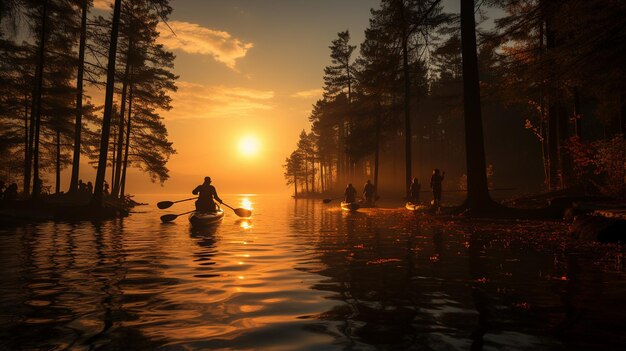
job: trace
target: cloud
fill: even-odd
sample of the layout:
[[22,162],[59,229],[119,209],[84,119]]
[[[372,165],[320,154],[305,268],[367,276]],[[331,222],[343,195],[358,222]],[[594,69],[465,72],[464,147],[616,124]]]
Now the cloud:
[[317,98],[321,97],[323,93],[323,89],[309,89],[311,90],[300,91],[295,93],[291,95],[291,97],[298,98]]
[[215,60],[224,64],[231,69],[235,69],[236,61],[241,58],[245,57],[249,49],[253,47],[253,43],[246,43],[226,32],[207,28],[194,23],[179,21],[168,22],[174,33],[164,23],[160,22],[157,28],[160,34],[158,42],[162,44],[169,50],[181,50],[187,53],[206,55],[212,56]]
[[163,113],[166,119],[171,120],[178,119],[201,118],[215,118],[244,117],[268,110],[273,108],[271,101],[274,97],[274,92],[270,91],[240,88],[241,87],[206,86],[199,84],[184,82],[177,82],[178,91],[172,95],[173,100],[172,105],[172,110]]
[[113,0],[94,0],[94,8],[101,10],[110,10]]

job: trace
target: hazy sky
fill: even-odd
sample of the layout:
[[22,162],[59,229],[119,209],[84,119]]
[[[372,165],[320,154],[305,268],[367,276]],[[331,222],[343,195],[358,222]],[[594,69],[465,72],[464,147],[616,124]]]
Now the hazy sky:
[[[328,47],[339,31],[349,29],[355,46],[361,42],[370,16],[370,9],[378,6],[379,0],[227,0],[218,1],[174,0],[172,4],[174,11],[169,22],[174,34],[165,26],[161,26],[161,42],[177,55],[175,73],[181,76],[178,82],[179,91],[173,95],[173,109],[163,114],[177,154],[172,157],[168,165],[171,171],[171,178],[163,188],[149,183],[147,176],[131,173],[129,187],[130,193],[159,192],[178,192],[190,190],[206,175],[212,176],[215,184],[221,192],[249,193],[285,192],[291,190],[284,185],[282,163],[295,147],[300,130],[308,128],[308,117],[313,103],[320,98],[323,84],[323,68],[330,63]],[[239,143],[245,137],[258,139],[259,151],[255,156],[246,156],[240,152]],[[96,8],[107,8],[107,0],[96,0]],[[455,0],[448,10],[455,11]]]

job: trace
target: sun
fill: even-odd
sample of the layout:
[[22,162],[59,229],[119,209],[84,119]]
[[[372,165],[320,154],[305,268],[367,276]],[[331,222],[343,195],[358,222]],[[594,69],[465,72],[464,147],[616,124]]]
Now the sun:
[[260,150],[260,144],[257,138],[253,136],[245,136],[240,139],[239,144],[239,150],[242,155],[248,157],[256,156]]

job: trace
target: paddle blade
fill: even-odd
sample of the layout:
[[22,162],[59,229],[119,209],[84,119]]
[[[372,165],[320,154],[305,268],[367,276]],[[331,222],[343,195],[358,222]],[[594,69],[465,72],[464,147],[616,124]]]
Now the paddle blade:
[[332,200],[333,199],[323,199],[323,203],[326,204],[330,203]]
[[238,209],[234,209],[234,211],[237,216],[246,218],[252,216],[252,211],[244,208],[236,208]]
[[170,222],[174,220],[179,216],[175,214],[167,214],[160,217],[161,221],[164,223]]
[[173,204],[173,202],[171,201],[162,201],[156,204],[159,209],[166,209],[172,206]]

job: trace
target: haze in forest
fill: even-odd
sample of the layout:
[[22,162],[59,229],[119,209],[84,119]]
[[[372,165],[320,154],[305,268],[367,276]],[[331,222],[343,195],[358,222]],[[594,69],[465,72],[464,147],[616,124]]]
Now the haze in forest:
[[[617,136],[624,133],[624,89],[619,83],[622,71],[613,64],[619,61],[621,44],[610,26],[579,27],[570,19],[580,17],[586,23],[622,23],[612,17],[621,10],[619,2],[610,2],[614,12],[587,2],[570,1],[563,6],[533,1],[534,11],[513,0],[480,2],[474,11],[479,25],[477,48],[471,49],[460,39],[459,1],[205,1],[168,1],[162,0],[125,2],[119,25],[112,25],[111,0],[97,0],[81,11],[80,5],[92,2],[3,1],[3,5],[22,4],[14,16],[2,16],[3,50],[8,51],[6,68],[9,95],[3,115],[10,127],[3,137],[9,154],[2,159],[2,178],[27,183],[41,175],[46,185],[61,191],[68,190],[73,156],[81,155],[80,179],[94,181],[96,162],[114,188],[128,184],[126,193],[187,192],[209,174],[222,193],[304,192],[310,194],[338,192],[349,182],[359,185],[372,178],[380,194],[403,194],[414,176],[426,186],[434,168],[446,170],[446,191],[463,192],[468,188],[468,166],[487,178],[489,189],[513,189],[521,193],[583,186],[610,194],[622,186],[624,169],[613,169],[621,156]],[[77,65],[73,65],[78,49],[79,27],[87,30],[86,72],[83,114],[84,132],[82,144],[74,142],[73,121]],[[476,54],[478,62],[470,64],[474,77],[466,79],[460,63]],[[120,28],[117,52],[109,43],[110,28]],[[111,136],[100,139],[101,127],[111,122]],[[117,63],[107,70],[107,54],[117,56]],[[484,126],[484,130],[468,130],[465,121]],[[467,112],[468,94],[472,95],[475,111]],[[87,25],[80,25],[81,14],[87,13]],[[32,162],[34,175],[23,165]],[[482,150],[472,156],[471,146]]]

